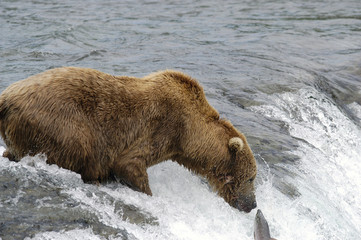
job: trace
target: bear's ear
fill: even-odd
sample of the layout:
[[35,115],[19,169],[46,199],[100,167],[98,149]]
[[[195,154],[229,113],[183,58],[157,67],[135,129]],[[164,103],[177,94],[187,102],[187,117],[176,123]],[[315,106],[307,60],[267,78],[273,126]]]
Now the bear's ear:
[[242,139],[238,137],[234,137],[230,139],[228,144],[229,148],[232,152],[238,152],[242,150],[244,146],[244,143]]

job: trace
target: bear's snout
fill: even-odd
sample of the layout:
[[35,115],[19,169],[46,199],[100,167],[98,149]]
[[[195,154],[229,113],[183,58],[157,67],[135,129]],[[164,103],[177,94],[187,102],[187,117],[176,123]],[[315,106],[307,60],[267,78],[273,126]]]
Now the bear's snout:
[[250,194],[252,195],[246,196],[240,195],[238,199],[235,202],[234,207],[241,211],[243,211],[247,213],[251,212],[251,211],[257,207],[257,204],[256,199],[254,194]]

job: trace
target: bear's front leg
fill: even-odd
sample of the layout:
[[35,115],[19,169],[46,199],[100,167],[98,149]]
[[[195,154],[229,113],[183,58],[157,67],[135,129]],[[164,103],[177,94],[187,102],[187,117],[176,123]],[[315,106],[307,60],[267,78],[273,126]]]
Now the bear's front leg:
[[149,186],[148,174],[147,174],[145,161],[141,159],[137,158],[126,160],[121,160],[114,163],[113,170],[114,175],[122,182],[129,186],[134,190],[142,192],[147,194],[151,196],[152,194],[151,190]]
[[20,160],[17,160],[15,156],[8,150],[6,150],[4,151],[2,156],[9,159],[10,161],[14,161],[17,162]]

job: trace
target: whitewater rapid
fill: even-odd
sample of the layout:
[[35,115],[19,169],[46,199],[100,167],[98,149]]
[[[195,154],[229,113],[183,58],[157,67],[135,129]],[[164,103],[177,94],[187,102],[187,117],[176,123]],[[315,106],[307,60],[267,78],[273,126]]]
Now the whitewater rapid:
[[[287,124],[290,135],[299,140],[299,147],[291,152],[300,158],[296,165],[283,165],[281,162],[280,167],[285,169],[293,175],[287,174],[283,180],[296,188],[298,195],[295,199],[280,199],[280,195],[275,197],[277,208],[267,209],[267,204],[260,204],[271,217],[271,225],[275,231],[280,233],[280,239],[358,239],[361,235],[361,198],[361,174],[361,131],[359,126],[340,108],[326,95],[311,88],[305,88],[293,93],[289,92],[270,96],[270,104],[250,108],[268,118],[279,120]],[[359,117],[361,106],[356,103],[352,103],[353,113]],[[258,196],[262,196],[264,192],[259,190],[265,186],[261,185],[258,189]],[[265,195],[269,195],[267,189]]]

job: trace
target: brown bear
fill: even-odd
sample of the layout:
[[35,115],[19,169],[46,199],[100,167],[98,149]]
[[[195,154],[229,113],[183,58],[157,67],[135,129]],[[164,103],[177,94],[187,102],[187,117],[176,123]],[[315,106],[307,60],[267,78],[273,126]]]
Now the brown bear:
[[2,137],[7,146],[4,156],[17,162],[26,155],[34,156],[39,153],[47,154],[47,162],[79,173],[85,182],[100,182],[112,179],[118,179],[132,188],[150,195],[152,194],[148,181],[147,168],[170,158],[194,172],[207,178],[211,186],[233,207],[248,212],[255,208],[254,181],[257,171],[255,159],[245,137],[228,121],[220,119],[218,112],[207,102],[203,89],[196,80],[180,72],[169,70],[157,72],[141,78],[121,76],[113,76],[93,69],[73,67],[64,67],[46,71],[10,85],[0,96],[0,129]]

